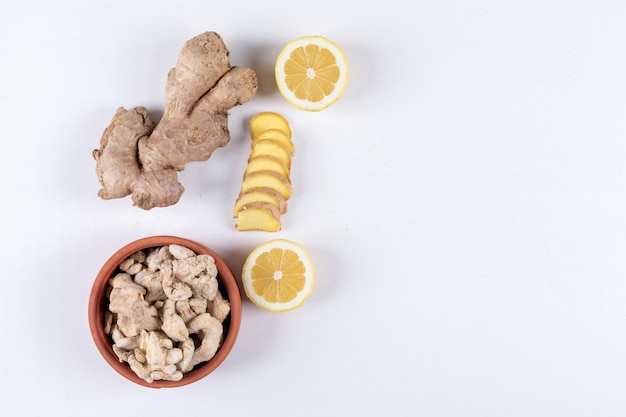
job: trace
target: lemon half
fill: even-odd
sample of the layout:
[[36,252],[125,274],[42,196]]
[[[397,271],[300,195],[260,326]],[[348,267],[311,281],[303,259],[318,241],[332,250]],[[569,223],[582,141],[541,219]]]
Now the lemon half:
[[316,35],[314,36],[304,36],[290,41],[284,48],[277,58],[275,69],[276,82],[281,93],[286,100],[298,108],[309,111],[321,111],[337,101],[342,94],[347,84],[348,76],[348,64],[344,53],[339,46],[325,37]]
[[311,259],[305,250],[298,244],[292,241],[284,239],[274,239],[257,246],[249,255],[244,264],[242,272],[242,279],[244,290],[248,298],[256,305],[268,311],[275,312],[283,312],[292,310],[302,305],[311,293],[314,283],[314,268]]

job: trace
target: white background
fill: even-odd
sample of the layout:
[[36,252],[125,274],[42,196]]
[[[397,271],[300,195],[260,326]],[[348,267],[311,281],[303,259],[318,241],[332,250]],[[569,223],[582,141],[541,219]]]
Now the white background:
[[[0,7],[0,77],[2,240],[0,278],[0,416],[82,416],[195,415],[316,416],[340,415],[451,416],[626,416],[626,3],[620,0],[442,1],[78,1],[4,1]],[[93,279],[110,254],[132,240],[165,233],[195,240],[221,253],[238,276],[246,255],[258,244],[277,236],[297,241],[309,251],[317,268],[315,292],[298,311],[270,314],[245,301],[240,335],[228,360],[208,377],[179,389],[155,390],[135,385],[113,372],[96,350],[87,325],[87,302]],[[147,106],[154,116],[162,113],[165,79],[185,40],[207,30],[220,32],[229,47],[233,64],[255,68],[260,80],[259,92],[249,103],[230,111],[231,144],[215,152],[209,162],[189,164],[179,177],[187,190],[177,206],[146,212],[132,206],[130,200],[100,201],[91,153],[118,106]],[[247,119],[259,111],[278,111],[290,120],[297,149],[293,164],[294,193],[280,233],[236,232],[231,214],[249,150]],[[339,102],[321,113],[308,113],[293,108],[278,94],[273,78],[274,59],[287,41],[304,34],[326,35],[344,49],[351,67],[349,85]]]

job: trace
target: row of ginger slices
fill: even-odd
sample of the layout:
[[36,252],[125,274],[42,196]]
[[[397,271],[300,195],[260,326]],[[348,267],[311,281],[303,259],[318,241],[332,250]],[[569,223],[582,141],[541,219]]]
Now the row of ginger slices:
[[292,190],[290,175],[291,167],[291,159],[295,151],[290,127],[288,122],[282,115],[272,112],[261,112],[250,119],[251,150],[246,169],[244,173],[240,192],[236,200],[232,216],[237,219],[236,227],[238,231],[258,230],[272,232],[281,231],[281,215],[287,212],[287,202],[291,196]]

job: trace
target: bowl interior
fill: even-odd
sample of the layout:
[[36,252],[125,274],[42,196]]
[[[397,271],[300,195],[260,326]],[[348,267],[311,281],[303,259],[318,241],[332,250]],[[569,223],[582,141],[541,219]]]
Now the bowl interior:
[[[95,280],[90,294],[88,315],[91,334],[96,346],[103,357],[111,367],[124,377],[135,383],[152,388],[176,387],[186,385],[201,379],[216,369],[225,359],[232,349],[239,331],[241,319],[241,297],[235,277],[223,259],[216,253],[203,245],[187,239],[171,236],[156,236],[140,239],[130,243],[120,249],[109,258],[102,267]],[[218,271],[217,279],[223,296],[230,304],[230,314],[224,321],[224,341],[212,359],[199,365],[191,371],[184,374],[180,381],[167,381],[159,380],[149,383],[138,377],[127,364],[120,362],[112,347],[113,342],[104,330],[104,314],[108,307],[106,292],[109,279],[117,272],[120,263],[135,252],[155,247],[167,246],[171,244],[176,244],[184,246],[192,250],[197,254],[209,254],[214,258]]]

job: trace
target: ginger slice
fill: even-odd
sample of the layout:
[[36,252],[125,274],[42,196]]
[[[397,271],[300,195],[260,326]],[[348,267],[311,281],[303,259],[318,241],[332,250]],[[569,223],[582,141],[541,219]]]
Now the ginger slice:
[[289,199],[291,195],[291,184],[279,175],[275,173],[267,171],[260,172],[256,172],[244,177],[241,188],[241,194],[245,193],[254,189],[267,188],[274,190],[284,198]]
[[288,121],[280,114],[272,112],[262,112],[257,114],[250,119],[250,133],[253,140],[260,132],[270,129],[277,129],[287,134],[287,135],[291,140],[292,133]]
[[287,199],[280,194],[280,193],[273,189],[266,187],[260,187],[256,188],[253,188],[241,193],[240,196],[246,194],[253,192],[260,192],[268,194],[274,197],[278,201],[279,205],[279,214],[283,214],[287,213],[288,209]]
[[237,200],[233,212],[233,217],[236,218],[241,210],[243,210],[249,205],[254,203],[261,202],[270,204],[276,208],[280,214],[281,210],[281,204],[278,196],[267,191],[259,190],[253,190],[246,193],[240,195]]
[[278,209],[269,203],[261,202],[248,204],[243,210],[239,211],[237,218],[238,220],[236,227],[238,231],[248,231],[255,230],[271,232],[275,232],[281,230],[280,213],[279,215]]
[[282,145],[292,156],[295,151],[295,147],[288,134],[281,130],[277,129],[268,129],[261,132],[256,136],[252,137],[252,141],[251,146],[253,148],[259,142],[267,139],[274,140]]
[[266,155],[260,155],[249,160],[244,176],[251,174],[255,172],[264,171],[270,171],[275,172],[281,175],[285,178],[289,179],[290,174],[289,171],[280,160],[272,156]]
[[260,169],[258,170],[254,170],[250,172],[246,172],[244,175],[244,182],[247,177],[262,174],[270,175],[278,178],[289,190],[291,193],[292,187],[290,177],[289,175],[284,175],[274,170],[270,169],[264,170]]
[[252,149],[251,154],[250,152],[249,160],[258,156],[262,155],[275,157],[277,159],[282,162],[285,167],[289,170],[291,169],[291,155],[287,149],[279,142],[271,139],[263,139],[265,140],[258,141]]

